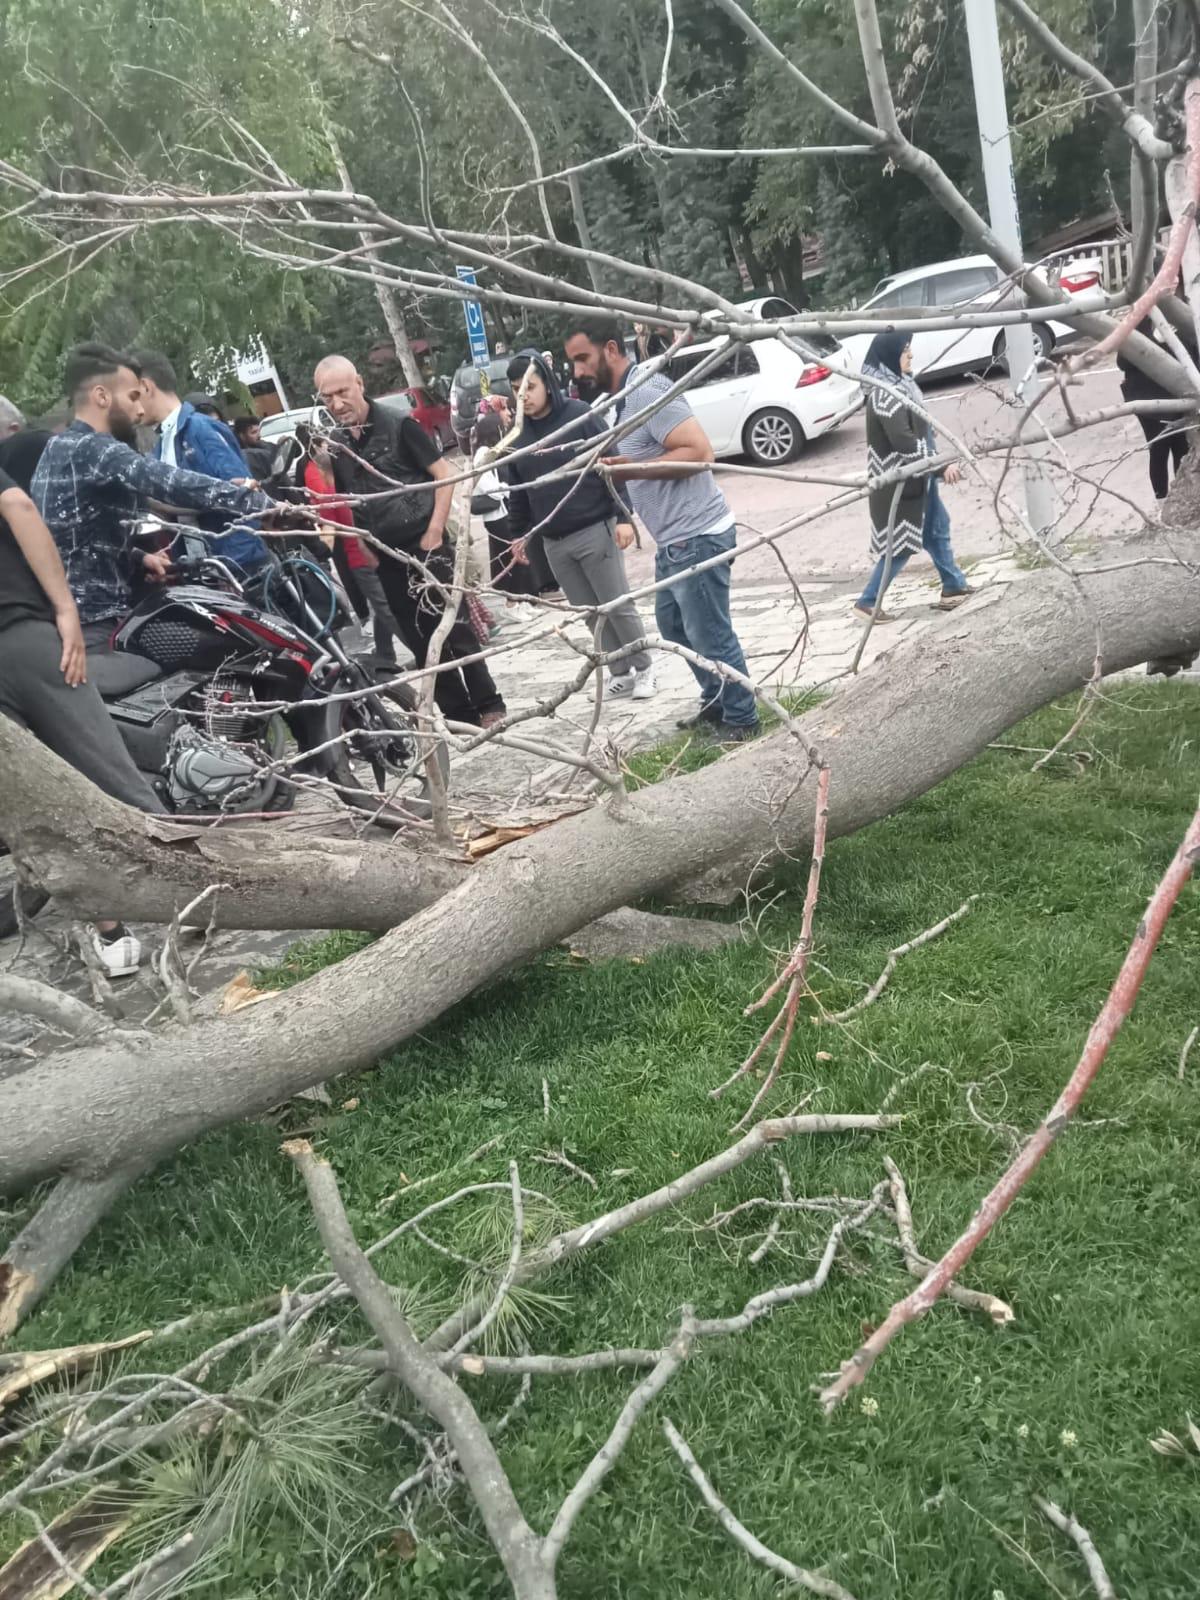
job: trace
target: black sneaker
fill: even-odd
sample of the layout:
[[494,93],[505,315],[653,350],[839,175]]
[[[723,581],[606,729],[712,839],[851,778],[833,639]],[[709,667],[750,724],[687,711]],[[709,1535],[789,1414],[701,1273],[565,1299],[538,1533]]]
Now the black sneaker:
[[708,704],[701,707],[699,711],[690,717],[678,719],[675,726],[681,730],[693,730],[708,725],[720,725],[723,719],[719,706],[715,704]]
[[744,725],[734,724],[722,721],[717,727],[715,736],[721,744],[735,744],[751,740],[758,736],[762,730],[761,722],[756,721],[751,724]]

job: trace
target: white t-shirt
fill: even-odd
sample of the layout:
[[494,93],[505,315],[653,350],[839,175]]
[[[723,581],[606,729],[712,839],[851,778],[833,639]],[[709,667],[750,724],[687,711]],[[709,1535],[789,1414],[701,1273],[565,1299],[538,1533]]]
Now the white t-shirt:
[[160,458],[166,463],[172,466],[178,466],[176,454],[176,437],[182,402],[163,420],[159,430],[160,448]]
[[[706,534],[726,531],[734,525],[733,515],[711,471],[707,470],[675,479],[628,479],[623,486],[636,512],[660,547]],[[631,461],[654,460],[662,455],[668,435],[682,423],[695,415],[685,396],[680,394],[649,415],[618,442],[616,450]],[[630,422],[671,390],[672,383],[663,373],[640,376],[640,367],[631,368],[625,387],[616,397],[623,421]]]

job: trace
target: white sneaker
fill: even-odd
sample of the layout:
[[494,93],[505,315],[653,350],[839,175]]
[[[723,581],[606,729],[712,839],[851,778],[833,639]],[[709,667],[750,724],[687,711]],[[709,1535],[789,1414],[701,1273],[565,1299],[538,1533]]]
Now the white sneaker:
[[653,697],[656,691],[656,681],[653,665],[639,671],[635,671],[632,692],[632,700],[646,700]]
[[93,948],[108,977],[115,978],[130,976],[137,972],[142,956],[141,942],[133,935],[127,932],[117,939],[106,941],[98,932],[93,934]]
[[619,676],[611,673],[608,678],[606,688],[606,698],[630,698],[634,692],[637,674],[633,671]]

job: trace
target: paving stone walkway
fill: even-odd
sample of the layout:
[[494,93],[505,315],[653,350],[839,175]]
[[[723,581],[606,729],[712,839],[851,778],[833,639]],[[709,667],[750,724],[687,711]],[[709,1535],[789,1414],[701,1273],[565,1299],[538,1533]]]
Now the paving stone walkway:
[[[794,648],[804,616],[790,583],[757,583],[733,589],[732,617],[756,679],[773,691],[826,685],[849,666],[863,627],[850,608],[859,586],[847,575],[828,574],[802,579],[810,622],[808,644],[801,659]],[[452,774],[455,799],[482,819],[495,820],[522,815],[532,804],[545,804],[567,788],[571,770],[538,756],[487,747],[455,761]],[[662,652],[656,660],[657,692],[650,701],[606,701],[597,733],[626,757],[676,734],[676,720],[691,714],[697,703],[696,684],[684,660]],[[578,668],[579,657],[561,637],[544,638],[544,621],[503,626],[496,642],[508,647],[494,662],[495,675],[511,707],[521,709],[545,697]],[[943,617],[931,607],[939,594],[932,570],[922,561],[909,568],[889,589],[888,608],[898,620],[873,629],[859,670],[866,671],[880,654],[912,640]],[[274,964],[304,930],[273,932],[219,931],[197,973],[197,982],[209,1005],[238,972]],[[88,980],[41,937],[33,936],[19,954],[16,940],[0,941],[0,969],[39,976],[89,1000]],[[568,702],[550,724],[529,723],[528,732],[550,728],[550,736],[578,751],[590,714],[590,704]],[[1029,573],[1008,555],[992,555],[973,563],[970,576],[984,594],[995,585],[1023,581]],[[129,1020],[143,1019],[162,996],[156,981],[147,970],[118,986]],[[0,1044],[27,1041],[33,1031],[26,1018],[0,1015]],[[67,921],[52,905],[37,917],[37,926],[60,940],[66,935]],[[137,928],[149,954],[161,945],[161,929]],[[20,1070],[20,1059],[0,1056],[0,1072]],[[653,631],[652,607],[642,604],[648,632]]]

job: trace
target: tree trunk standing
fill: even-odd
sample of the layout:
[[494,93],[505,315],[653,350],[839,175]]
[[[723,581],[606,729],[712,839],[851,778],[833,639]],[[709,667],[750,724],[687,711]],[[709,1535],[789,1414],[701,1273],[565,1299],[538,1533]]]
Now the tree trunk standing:
[[[590,253],[593,249],[591,231],[586,212],[580,175],[576,172],[570,172],[567,179],[573,218],[580,247]],[[547,97],[545,104],[560,149],[566,148],[562,127],[552,97]],[[603,285],[599,268],[589,254],[586,264],[590,283],[594,292],[603,294]]]
[[[373,279],[376,296],[398,361],[408,384],[417,387],[424,386],[425,379],[415,355],[405,324],[402,310],[395,288],[380,276]],[[353,186],[336,133],[330,120],[326,114],[325,131],[338,175],[344,190],[351,193]],[[366,230],[359,233],[360,243],[370,247],[372,235]],[[368,264],[379,257],[376,249],[368,249]]]
[[[804,850],[811,841],[813,786],[801,745],[781,732],[701,770],[633,793],[617,815],[601,807],[565,819],[486,858],[464,882],[364,951],[242,1014],[135,1040],[104,1040],[21,1067],[0,1082],[0,1173],[9,1187],[62,1171],[93,1179],[120,1167],[160,1158],[209,1129],[263,1110],[334,1073],[366,1067],[475,989],[615,907],[705,876],[742,884],[766,861]],[[1182,563],[1200,566],[1200,532],[1179,532],[1169,548],[1154,538],[1105,549],[1106,568],[1079,578],[1085,602],[1071,580],[1053,569],[992,590],[873,672],[837,692],[802,725],[831,769],[829,835],[843,836],[895,810],[950,775],[1018,719],[1090,680],[1099,625],[1109,672],[1200,645],[1200,598]],[[0,813],[0,833],[13,821]]]
[[[1133,109],[1154,122],[1158,63],[1157,0],[1132,0],[1134,35],[1134,78]],[[1134,271],[1128,287],[1135,297],[1144,286],[1147,268],[1153,271],[1153,242],[1157,229],[1159,206],[1158,173],[1153,164],[1147,164],[1134,146],[1130,156],[1130,211],[1131,229],[1135,242],[1140,238],[1144,223],[1150,228],[1151,252],[1145,263],[1133,262]],[[1146,223],[1147,213],[1152,213]]]
[[754,246],[750,231],[747,227],[737,224],[730,224],[730,239],[736,256],[740,254],[756,295],[767,295],[770,290],[767,274]]
[[[574,220],[581,247],[589,252],[593,250],[590,228],[585,211],[582,187],[578,173],[573,172],[568,175],[568,184]],[[586,265],[593,290],[598,294],[604,291],[598,267],[590,255]]]

